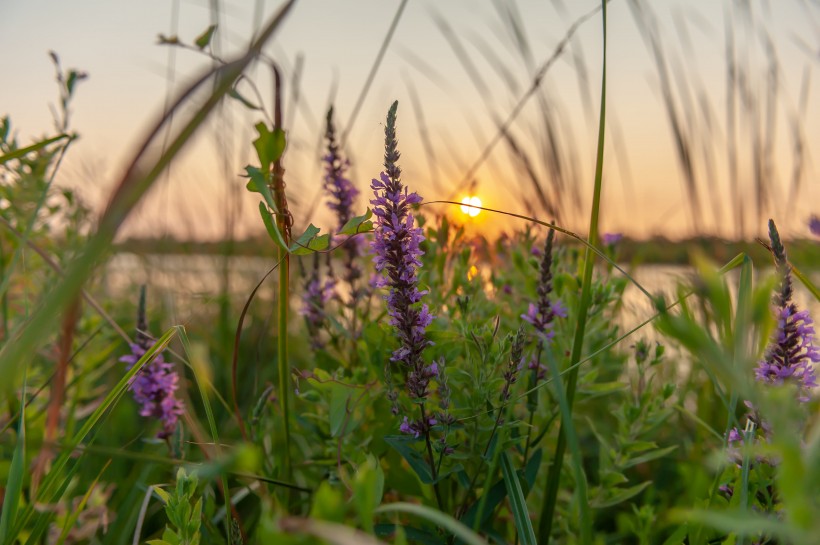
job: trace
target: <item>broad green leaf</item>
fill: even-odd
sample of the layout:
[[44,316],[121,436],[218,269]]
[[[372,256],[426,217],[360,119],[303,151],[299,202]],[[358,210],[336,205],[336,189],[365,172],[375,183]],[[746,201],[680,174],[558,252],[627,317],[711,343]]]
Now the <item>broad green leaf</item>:
[[373,230],[373,222],[369,221],[373,214],[371,209],[367,208],[366,214],[351,218],[342,228],[339,233],[345,235],[353,235],[359,233],[369,232]]
[[197,37],[195,41],[195,45],[201,50],[209,45],[215,32],[217,28],[217,25],[210,25],[201,35]]
[[264,123],[260,122],[255,127],[259,135],[257,139],[253,141],[263,172],[267,172],[271,165],[280,158],[284,150],[286,141],[284,131],[278,128],[271,132]]
[[425,459],[414,449],[412,445],[420,441],[412,437],[400,435],[391,435],[384,437],[385,442],[396,450],[408,463],[420,479],[423,484],[433,484],[433,479],[429,465]]
[[351,396],[350,389],[343,385],[334,383],[331,388],[331,395],[329,409],[329,416],[330,432],[332,437],[337,437],[341,432],[346,420],[349,400]]
[[267,231],[271,239],[282,249],[286,249],[286,245],[283,237],[277,226],[273,220],[270,211],[265,205],[265,203],[260,201],[259,206],[260,214]]
[[276,204],[273,198],[269,185],[269,178],[262,170],[253,166],[249,165],[245,168],[249,181],[246,187],[249,191],[260,193],[263,197],[266,203],[271,210],[277,210]]
[[310,224],[307,230],[291,244],[289,251],[295,255],[307,255],[319,251],[323,251],[328,249],[330,242],[330,234],[318,235],[319,229]]
[[374,525],[373,520],[375,508],[381,503],[384,486],[384,474],[378,460],[370,454],[364,463],[360,465],[353,480],[353,499],[362,525],[367,533],[374,533]]
[[598,501],[589,502],[591,507],[600,509],[614,506],[634,497],[640,493],[652,483],[651,481],[647,481],[625,489],[616,489],[612,495],[606,499]]

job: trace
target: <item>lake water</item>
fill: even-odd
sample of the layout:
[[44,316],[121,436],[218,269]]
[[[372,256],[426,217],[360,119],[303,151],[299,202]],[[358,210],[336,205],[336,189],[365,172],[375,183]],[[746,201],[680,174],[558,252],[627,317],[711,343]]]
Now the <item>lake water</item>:
[[[220,256],[202,255],[141,255],[122,253],[114,256],[109,262],[103,282],[106,297],[121,298],[132,292],[136,298],[136,286],[145,282],[149,287],[149,305],[156,305],[158,296],[175,324],[212,315],[216,309],[217,298],[222,290],[227,267],[229,296],[241,306],[256,285],[275,264],[270,258],[233,256],[227,259]],[[677,284],[692,276],[693,270],[688,266],[642,265],[629,273],[652,294],[663,293],[669,301],[675,295]],[[654,314],[651,302],[638,288],[630,284],[623,297],[623,311],[618,318],[621,326],[629,330]],[[820,305],[795,278],[795,299],[801,309],[808,308],[816,320],[820,315]],[[256,297],[265,301],[274,301],[277,274],[275,272],[264,282]],[[292,268],[292,280],[298,287],[300,283],[298,267]],[[809,275],[816,286],[820,283],[820,270]],[[730,282],[736,283],[737,274],[733,272],[729,274]]]

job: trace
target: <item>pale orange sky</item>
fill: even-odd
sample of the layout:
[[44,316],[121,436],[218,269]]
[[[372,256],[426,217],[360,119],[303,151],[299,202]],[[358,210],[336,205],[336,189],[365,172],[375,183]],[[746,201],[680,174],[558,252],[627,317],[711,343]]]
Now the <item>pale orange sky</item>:
[[[602,229],[640,237],[659,232],[674,237],[705,231],[732,237],[739,233],[736,210],[744,209],[746,238],[765,231],[754,205],[755,159],[771,148],[772,164],[757,162],[772,181],[761,217],[773,216],[788,235],[805,236],[808,215],[820,213],[820,183],[814,157],[820,129],[820,95],[817,90],[820,6],[798,0],[752,3],[748,13],[731,1],[611,1],[609,8],[607,123]],[[352,179],[362,191],[358,207],[365,210],[369,181],[380,172],[384,116],[391,101],[399,99],[399,134],[405,183],[429,200],[453,197],[453,190],[495,133],[495,119],[504,119],[527,88],[536,67],[549,58],[573,21],[596,5],[596,1],[519,1],[512,4],[523,22],[530,57],[526,57],[502,21],[508,2],[410,0],[347,144],[354,166]],[[79,187],[88,201],[99,207],[117,175],[163,107],[169,90],[172,95],[209,65],[205,56],[157,45],[156,34],[176,34],[189,43],[212,22],[211,2],[170,0],[134,2],[77,0],[69,2],[30,0],[0,6],[0,44],[5,52],[0,90],[0,115],[9,115],[22,143],[53,130],[49,108],[57,95],[47,50],[57,51],[66,67],[78,67],[91,75],[78,89],[72,124],[82,137],[72,150],[58,181]],[[319,195],[321,122],[332,92],[340,131],[344,128],[400,1],[394,0],[343,2],[300,0],[267,52],[281,63],[289,82],[298,55],[304,60],[299,109],[286,111],[289,146],[285,162],[298,225],[307,225],[306,213]],[[237,175],[252,158],[253,125],[260,117],[231,101],[207,126],[129,220],[126,235],[168,234],[216,240],[225,234],[227,218],[233,218],[236,237],[263,231],[254,199]],[[532,98],[510,130],[543,184],[555,184],[544,159],[544,111],[550,114],[567,188],[547,190],[566,227],[584,232],[593,179],[601,65],[601,20],[599,14],[581,26],[568,47],[543,80],[541,98]],[[634,5],[650,5],[655,15],[683,131],[690,135],[703,222],[695,226],[660,89],[658,70],[635,22]],[[531,204],[537,217],[547,220],[521,170],[512,163],[509,145],[501,142],[476,174],[477,191],[486,206],[524,213]],[[255,9],[270,17],[279,2],[217,2],[221,10],[215,48],[225,58],[239,52],[262,21],[254,22]],[[735,129],[741,202],[734,202],[729,182],[727,156],[726,28],[731,28],[738,65],[743,68],[744,101],[738,100]],[[449,24],[486,87],[479,91],[435,22],[438,17]],[[766,52],[767,35],[776,59],[776,95],[770,105],[766,100],[771,64]],[[491,231],[523,224],[481,214],[475,226]],[[802,172],[794,192],[796,129],[803,145]],[[271,76],[261,68],[249,73],[268,98]],[[437,162],[432,167],[419,134],[425,128]],[[323,205],[310,220],[323,227],[332,223]]]

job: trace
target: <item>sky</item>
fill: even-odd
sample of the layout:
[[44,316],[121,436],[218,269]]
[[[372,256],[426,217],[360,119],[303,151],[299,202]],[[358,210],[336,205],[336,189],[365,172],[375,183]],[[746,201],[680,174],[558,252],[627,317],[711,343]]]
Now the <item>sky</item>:
[[[478,195],[486,206],[549,220],[582,233],[587,229],[593,182],[601,82],[602,22],[600,12],[581,22],[559,56],[554,52],[575,23],[598,5],[595,1],[408,0],[358,116],[351,117],[400,0],[299,0],[265,51],[285,73],[286,182],[298,229],[312,222],[327,229],[333,222],[322,199],[321,150],[325,111],[332,102],[352,165],[351,178],[361,191],[356,208],[365,211],[370,180],[380,174],[385,114],[392,100],[399,100],[398,130],[405,184],[429,201]],[[611,0],[608,11],[606,125],[601,229],[640,238],[660,234],[675,238],[701,233],[748,238],[765,233],[765,219],[772,216],[788,236],[807,236],[806,219],[820,212],[820,184],[814,142],[820,141],[820,96],[816,84],[820,50],[820,6],[810,1],[740,2],[733,0]],[[0,66],[0,115],[8,115],[21,145],[55,131],[51,109],[59,96],[48,51],[57,52],[63,65],[88,72],[72,103],[71,128],[80,134],[58,175],[58,183],[75,187],[95,211],[103,207],[118,176],[170,100],[212,65],[206,54],[157,43],[159,33],[190,43],[211,24],[217,24],[212,53],[227,60],[237,56],[282,3],[273,1],[121,0],[0,1],[0,45],[6,53]],[[244,189],[243,168],[252,161],[253,125],[264,117],[232,100],[217,111],[129,218],[122,236],[169,236],[206,240],[263,233],[255,196]],[[485,212],[470,220],[455,207],[427,205],[425,215],[449,214],[478,232],[492,234],[524,226],[523,222]],[[505,135],[478,163],[542,66],[551,57],[555,59]],[[271,110],[271,73],[261,62],[246,72]],[[251,87],[243,82],[237,90],[257,103]],[[728,84],[729,67],[735,66],[735,87]],[[681,148],[689,159],[690,177],[681,160]]]

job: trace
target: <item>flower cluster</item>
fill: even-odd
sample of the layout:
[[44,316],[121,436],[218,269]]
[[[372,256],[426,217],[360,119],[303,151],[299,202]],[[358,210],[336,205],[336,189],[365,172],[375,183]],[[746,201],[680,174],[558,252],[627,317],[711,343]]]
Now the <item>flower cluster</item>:
[[[154,418],[162,422],[162,428],[156,437],[163,438],[170,437],[176,428],[178,419],[184,412],[184,403],[176,397],[175,393],[179,386],[179,378],[172,364],[164,361],[161,351],[137,373],[130,386],[135,401],[141,405],[139,414],[144,417]],[[153,345],[152,341],[147,332],[147,323],[145,313],[145,286],[141,290],[138,318],[138,324],[135,342],[130,343],[131,353],[121,357],[119,361],[126,364],[128,371],[138,362]]]
[[537,290],[538,298],[537,302],[529,304],[528,311],[520,317],[535,327],[536,331],[541,334],[549,341],[555,336],[552,330],[553,322],[555,317],[567,317],[566,309],[560,301],[551,302],[550,297],[552,290],[552,273],[554,230],[550,228],[543,252],[537,252],[541,255],[540,274]]
[[[807,311],[798,311],[792,299],[793,294],[791,272],[785,250],[774,222],[769,219],[769,235],[779,282],[772,299],[777,325],[763,359],[759,361],[755,371],[756,379],[767,384],[792,384],[798,387],[798,401],[807,402],[812,389],[817,386],[814,364],[820,363],[820,347],[816,346],[814,341],[815,333],[812,320]],[[760,435],[766,440],[771,434],[771,428],[750,402],[746,401],[746,405],[749,410],[746,419],[754,424]],[[738,447],[744,443],[743,436],[736,427],[729,431],[727,439],[729,457],[739,464],[740,457]]]
[[[406,369],[406,389],[413,400],[422,400],[427,397],[430,380],[438,375],[438,364],[425,365],[422,356],[423,350],[432,343],[426,338],[425,331],[433,319],[426,304],[419,304],[426,291],[419,291],[416,269],[421,266],[421,255],[420,242],[424,239],[421,228],[416,227],[414,218],[409,210],[412,205],[422,202],[422,198],[416,193],[409,193],[400,180],[401,171],[397,164],[399,156],[395,130],[397,102],[389,110],[385,132],[386,136],[385,171],[370,184],[375,196],[370,202],[374,207],[374,239],[372,243],[375,268],[381,275],[376,282],[376,287],[386,287],[390,290],[386,298],[390,325],[396,330],[400,345],[393,352],[391,361],[401,364]],[[435,424],[435,418],[423,418],[416,420],[405,420],[401,427],[401,431],[415,435],[424,434]],[[395,391],[390,399],[395,402]]]
[[327,278],[323,283],[319,276],[319,254],[314,254],[313,270],[307,280],[299,313],[304,315],[311,341],[311,346],[315,349],[321,349],[323,345],[319,335],[325,320],[325,304],[335,296],[336,280],[332,277]]
[[792,301],[791,268],[786,257],[785,250],[773,221],[769,221],[770,237],[779,279],[779,286],[773,298],[777,323],[774,335],[764,357],[758,364],[755,373],[757,379],[770,384],[795,383],[799,389],[799,401],[807,401],[811,389],[817,386],[815,371],[812,365],[820,363],[820,346],[816,346],[814,342],[815,333],[812,320],[807,310],[799,311]]
[[343,158],[340,152],[333,120],[333,106],[327,112],[325,137],[327,141],[327,152],[323,159],[325,166],[325,173],[323,183],[323,187],[330,197],[328,206],[336,215],[339,230],[353,217],[353,206],[355,197],[360,193],[346,176],[349,165],[349,161]]
[[[331,105],[326,117],[326,131],[325,136],[327,144],[326,154],[323,158],[325,169],[323,187],[330,199],[327,205],[337,218],[337,230],[340,231],[350,220],[353,216],[353,207],[355,199],[360,192],[346,176],[350,165],[349,160],[343,157],[337,139],[333,116],[334,111]],[[358,264],[358,259],[363,253],[363,238],[352,237],[341,244],[346,254],[342,279],[348,283],[350,288],[350,306],[355,305],[357,301],[368,294],[370,290],[365,286],[360,286],[358,281],[363,274]]]

